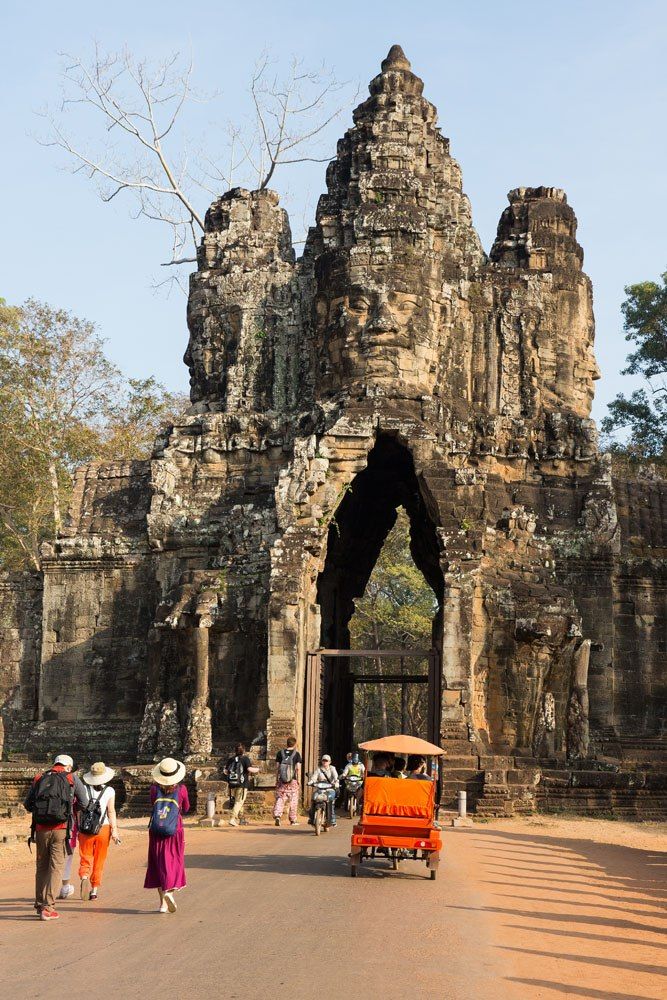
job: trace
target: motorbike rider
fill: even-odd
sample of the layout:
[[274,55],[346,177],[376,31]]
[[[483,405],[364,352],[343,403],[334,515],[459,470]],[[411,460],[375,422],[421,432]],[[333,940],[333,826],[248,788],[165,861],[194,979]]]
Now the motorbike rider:
[[365,775],[365,766],[361,761],[358,753],[354,752],[350,757],[340,776],[342,780],[350,776],[363,779]]
[[348,777],[355,781],[363,782],[365,775],[365,767],[356,751],[348,755],[348,759],[346,765],[339,778],[344,782],[345,793],[343,806],[347,809],[348,801],[348,792],[347,781]]
[[[337,770],[332,764],[330,755],[324,754],[321,759],[320,766],[311,773],[308,782],[309,787],[319,784],[328,785],[327,794],[327,826],[336,827],[335,800],[340,784]],[[314,826],[314,816],[316,803],[312,800],[309,815],[309,824]]]

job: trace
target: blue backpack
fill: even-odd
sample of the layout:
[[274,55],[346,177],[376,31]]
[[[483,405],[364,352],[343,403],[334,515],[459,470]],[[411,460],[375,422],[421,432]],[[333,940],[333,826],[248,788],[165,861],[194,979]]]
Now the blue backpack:
[[169,796],[160,789],[153,805],[149,828],[157,837],[166,838],[173,836],[177,830],[180,810],[179,803],[179,786],[177,786]]

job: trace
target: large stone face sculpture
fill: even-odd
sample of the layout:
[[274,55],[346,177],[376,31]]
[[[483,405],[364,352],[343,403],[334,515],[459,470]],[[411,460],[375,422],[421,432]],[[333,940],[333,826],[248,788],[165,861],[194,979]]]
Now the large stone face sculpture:
[[[338,147],[301,259],[295,260],[287,216],[271,191],[230,190],[210,206],[188,304],[191,409],[176,426],[166,429],[150,462],[90,468],[80,472],[68,529],[45,558],[41,661],[5,713],[6,743],[36,738],[35,726],[68,724],[83,731],[97,711],[83,691],[103,689],[106,725],[124,752],[150,757],[178,736],[193,759],[266,731],[270,748],[315,722],[303,712],[308,653],[320,646],[346,647],[349,621],[400,505],[410,516],[413,555],[440,602],[432,633],[442,696],[441,735],[466,730],[485,751],[586,755],[591,734],[606,728],[655,733],[664,724],[665,588],[664,484],[613,482],[589,415],[596,377],[592,296],[572,211],[562,191],[547,186],[512,190],[488,258],[479,243],[456,162],[402,50],[394,45]],[[340,753],[349,735],[343,668],[325,677],[324,738]]]

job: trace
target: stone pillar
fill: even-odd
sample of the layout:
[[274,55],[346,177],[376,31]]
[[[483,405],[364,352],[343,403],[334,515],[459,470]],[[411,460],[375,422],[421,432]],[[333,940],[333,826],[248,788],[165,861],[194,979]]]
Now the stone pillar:
[[569,759],[582,758],[587,758],[589,749],[589,713],[588,674],[590,658],[591,639],[584,639],[574,652],[573,659],[573,674],[572,689],[568,706],[567,727],[567,751]]
[[208,706],[209,690],[209,630],[211,623],[210,619],[202,617],[193,631],[192,639],[194,648],[195,664],[195,694],[189,710],[184,747],[186,761],[205,759],[210,756],[212,749],[212,727],[211,712]]
[[206,704],[208,701],[209,689],[209,631],[208,627],[200,623],[199,627],[194,629],[195,664],[196,668],[196,681],[195,700]]

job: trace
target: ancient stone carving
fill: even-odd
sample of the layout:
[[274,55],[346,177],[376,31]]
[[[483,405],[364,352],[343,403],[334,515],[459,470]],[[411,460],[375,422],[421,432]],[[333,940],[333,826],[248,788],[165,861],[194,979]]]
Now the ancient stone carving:
[[[282,740],[315,724],[303,712],[308,651],[349,639],[349,620],[400,505],[409,513],[414,557],[437,597],[432,639],[455,718],[443,718],[443,739],[454,725],[493,753],[587,754],[587,726],[658,730],[663,723],[665,587],[664,481],[614,482],[589,413],[598,371],[594,360],[592,296],[571,206],[557,187],[515,188],[487,257],[475,231],[458,164],[404,52],[393,46],[337,148],[301,258],[296,260],[287,216],[274,192],[233,189],[212,202],[188,302],[191,409],[160,436],[150,462],[89,465],[78,473],[66,529],[44,548],[43,592],[27,602],[0,593],[7,614],[0,621],[0,686],[13,705],[3,716],[9,750],[46,741],[49,727],[108,718],[119,753],[147,758],[181,749],[197,760],[262,730],[270,757]],[[594,640],[588,684],[572,678],[573,649],[583,633]],[[347,711],[343,685],[332,678],[325,697],[330,721]],[[639,642],[645,666],[639,676],[631,650]]]
[[588,676],[591,647],[591,639],[584,639],[576,649],[573,656],[573,670],[572,689],[568,706],[567,729],[567,749],[568,757],[572,759],[584,758],[588,755],[589,743],[589,709]]

